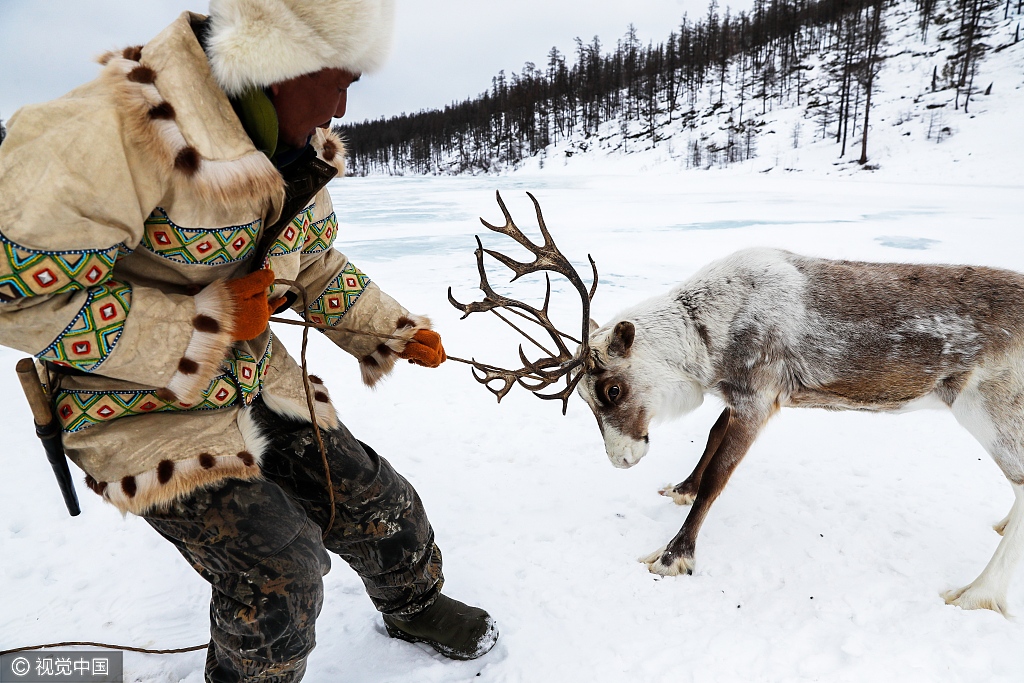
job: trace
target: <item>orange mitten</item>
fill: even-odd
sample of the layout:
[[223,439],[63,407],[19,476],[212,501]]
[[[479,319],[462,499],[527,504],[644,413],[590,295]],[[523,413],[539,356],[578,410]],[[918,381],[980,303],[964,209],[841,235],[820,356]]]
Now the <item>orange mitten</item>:
[[261,334],[267,327],[271,313],[266,290],[273,285],[275,279],[273,271],[269,269],[263,269],[244,277],[229,280],[225,284],[232,298],[235,313],[232,323],[232,335],[235,342],[253,339]]
[[431,330],[418,330],[399,356],[413,363],[427,367],[436,368],[447,359],[439,334]]

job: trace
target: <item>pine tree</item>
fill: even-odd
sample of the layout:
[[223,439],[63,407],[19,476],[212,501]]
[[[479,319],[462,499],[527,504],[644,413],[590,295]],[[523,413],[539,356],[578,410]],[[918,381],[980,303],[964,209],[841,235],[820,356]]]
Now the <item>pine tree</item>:
[[[866,164],[876,77],[881,67],[887,0],[755,0],[751,12],[719,12],[719,0],[711,0],[707,13],[692,21],[685,17],[663,43],[642,43],[633,25],[608,53],[596,36],[590,43],[577,38],[574,52],[567,55],[552,47],[540,69],[529,61],[520,73],[499,73],[485,92],[442,109],[338,127],[347,140],[350,173],[489,173],[513,166],[530,157],[545,154],[552,144],[567,144],[565,156],[610,142],[623,151],[634,151],[667,142],[670,155],[675,143],[662,132],[679,128],[693,130],[685,147],[688,167],[707,168],[752,157],[762,130],[756,116],[793,99],[809,121],[806,137],[833,138],[845,154],[860,134],[860,163]],[[932,71],[932,90],[956,87],[958,109],[969,107],[979,60],[988,48],[985,41],[994,11],[1011,12],[1005,0],[917,0],[918,22],[923,35],[939,33],[939,40],[956,40],[956,52],[942,71]],[[823,50],[831,54],[823,76],[814,76],[805,56]],[[720,133],[704,133],[706,118],[721,108],[730,120]],[[1010,0],[1020,13],[1024,0]]]

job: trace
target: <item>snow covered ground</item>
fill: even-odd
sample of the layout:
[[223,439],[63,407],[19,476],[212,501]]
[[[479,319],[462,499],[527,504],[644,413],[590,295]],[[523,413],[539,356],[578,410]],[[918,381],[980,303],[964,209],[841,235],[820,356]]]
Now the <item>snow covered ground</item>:
[[[330,385],[344,421],[415,483],[425,502],[445,558],[448,594],[490,609],[502,629],[496,650],[477,662],[453,663],[424,648],[389,639],[354,573],[338,559],[326,580],[326,598],[306,681],[359,683],[491,681],[505,683],[673,681],[1021,681],[1024,677],[1024,624],[989,612],[946,607],[938,592],[972,581],[989,559],[999,538],[989,527],[1008,512],[1011,490],[984,450],[943,411],[894,416],[788,410],[777,417],[755,445],[712,510],[701,534],[694,576],[658,580],[635,560],[671,539],[687,512],[655,491],[688,475],[722,406],[711,400],[690,416],[652,430],[650,455],[631,471],[609,465],[594,419],[577,397],[564,418],[556,405],[515,391],[499,405],[455,362],[432,371],[403,364],[377,392],[362,388],[354,361],[315,335],[311,343],[311,365]],[[363,270],[414,311],[432,315],[451,355],[512,362],[516,335],[492,318],[460,320],[445,298],[448,285],[463,302],[477,296],[472,234],[485,233],[475,217],[501,220],[492,192],[500,188],[521,228],[535,228],[526,190],[536,193],[560,248],[582,265],[591,252],[602,274],[593,312],[598,321],[685,278],[708,261],[742,247],[769,245],[827,257],[982,264],[1024,270],[1020,172],[980,181],[947,173],[943,183],[918,181],[928,172],[926,159],[918,169],[818,179],[757,173],[747,167],[707,172],[661,167],[642,173],[563,172],[523,173],[497,178],[430,178],[347,179],[332,185],[343,230],[339,244]],[[4,442],[0,470],[8,484],[0,501],[0,648],[80,638],[162,649],[202,643],[207,637],[209,587],[142,520],[122,517],[79,484],[84,513],[69,519],[29,422],[11,366],[21,354],[0,349]],[[125,653],[126,681],[201,682],[202,653],[160,657]],[[1011,612],[1024,616],[1024,570],[1019,570],[1009,600]],[[572,296],[557,285],[552,307],[572,326]],[[540,284],[519,281],[504,291],[537,299]],[[298,334],[283,328],[281,334],[297,352]],[[485,236],[490,246],[509,247],[501,236]]]
[[[345,423],[415,483],[427,507],[444,554],[448,594],[488,608],[500,624],[497,648],[478,662],[453,663],[426,649],[390,640],[353,572],[338,559],[326,580],[326,599],[306,680],[316,683],[440,683],[475,681],[510,683],[677,681],[682,683],[819,681],[988,682],[1024,680],[1024,623],[988,612],[946,607],[938,592],[968,583],[981,571],[999,540],[989,526],[1006,514],[1013,497],[997,466],[946,411],[895,416],[786,410],[768,426],[714,507],[701,533],[694,576],[658,580],[635,559],[667,542],[687,513],[655,491],[688,475],[722,406],[711,400],[688,417],[653,429],[648,458],[628,472],[609,465],[594,419],[577,397],[564,418],[556,405],[514,391],[500,405],[456,362],[431,370],[404,365],[376,392],[362,388],[354,361],[314,334],[310,354],[312,369],[327,380]],[[486,233],[475,218],[501,219],[492,192],[501,190],[521,228],[535,227],[526,191],[536,193],[559,246],[584,270],[586,252],[593,254],[602,275],[593,315],[598,321],[689,276],[704,263],[746,246],[773,246],[835,258],[981,264],[1023,270],[1024,51],[1015,46],[989,56],[980,78],[997,86],[972,104],[973,117],[941,109],[954,134],[939,145],[923,136],[928,121],[914,115],[895,125],[930,74],[929,64],[883,72],[870,172],[837,160],[838,147],[824,141],[795,150],[786,142],[796,121],[779,111],[776,150],[762,138],[759,158],[723,170],[685,171],[664,147],[626,156],[593,152],[496,178],[367,178],[332,184],[343,231],[338,243],[364,271],[413,311],[431,315],[451,355],[514,363],[515,334],[492,318],[461,321],[445,297],[449,285],[462,302],[478,296],[472,234]],[[78,482],[84,514],[69,519],[35,436],[12,368],[20,353],[0,348],[0,410],[4,411],[0,475],[0,649],[58,640],[95,640],[160,649],[206,641],[209,588],[142,520],[121,517]],[[202,652],[165,657],[125,654],[126,681],[201,682]],[[553,308],[569,330],[576,309],[562,282],[556,282]],[[1010,611],[1024,616],[1024,567],[1010,593]],[[503,291],[539,300],[541,284],[524,280]],[[279,333],[296,352],[299,335],[289,327]],[[504,237],[486,236],[488,246],[512,248]]]

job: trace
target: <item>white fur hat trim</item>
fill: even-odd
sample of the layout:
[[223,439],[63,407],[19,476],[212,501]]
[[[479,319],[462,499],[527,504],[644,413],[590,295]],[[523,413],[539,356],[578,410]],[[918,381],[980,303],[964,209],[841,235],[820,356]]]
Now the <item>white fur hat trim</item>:
[[326,68],[340,68],[356,73],[372,71],[382,65],[390,48],[394,8],[393,0],[210,0],[211,27],[208,48],[213,74],[228,95],[237,95],[252,87],[263,87]]

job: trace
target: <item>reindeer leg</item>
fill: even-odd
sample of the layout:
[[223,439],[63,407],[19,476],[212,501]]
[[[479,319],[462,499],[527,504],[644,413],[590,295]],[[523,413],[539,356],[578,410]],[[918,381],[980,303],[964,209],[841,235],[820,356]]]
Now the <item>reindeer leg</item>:
[[764,411],[763,416],[753,417],[737,412],[732,413],[733,417],[728,421],[719,445],[708,462],[702,475],[695,500],[680,531],[666,546],[641,559],[652,573],[668,576],[683,574],[692,574],[696,540],[702,524],[711,506],[723,490],[730,476],[745,455],[772,411]]
[[1007,616],[1006,598],[1015,569],[1024,553],[1024,434],[1015,410],[1024,396],[1024,379],[1010,373],[1009,382],[985,382],[974,378],[961,392],[951,406],[954,416],[987,450],[1010,482],[1015,498],[1008,515],[994,527],[1002,537],[991,559],[979,576],[965,587],[941,593],[947,604],[956,605],[964,609],[990,609]]
[[970,584],[962,588],[945,592],[943,596],[947,604],[956,605],[964,609],[990,609],[1007,617],[1006,596],[1014,570],[1024,551],[1024,485],[1012,484],[1016,501],[1011,509],[1009,518],[1003,530],[1003,536],[993,556],[981,574]]
[[730,415],[730,408],[726,407],[711,429],[705,449],[700,459],[691,474],[682,482],[675,485],[669,484],[659,490],[660,494],[672,498],[677,505],[688,505],[693,502],[697,494],[703,473],[711,459],[719,447],[728,427]]

